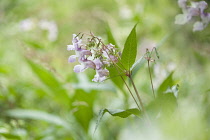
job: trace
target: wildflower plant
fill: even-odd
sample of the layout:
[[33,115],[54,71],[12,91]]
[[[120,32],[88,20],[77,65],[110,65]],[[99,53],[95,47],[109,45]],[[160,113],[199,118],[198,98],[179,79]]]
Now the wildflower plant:
[[[157,112],[157,114],[162,111],[162,107],[164,106],[165,100],[167,100],[171,106],[169,107],[172,112],[176,104],[176,97],[173,92],[178,92],[178,90],[170,92],[164,93],[175,84],[172,79],[173,71],[160,86],[156,92],[153,85],[152,77],[152,73],[150,65],[150,62],[156,62],[153,56],[154,51],[158,59],[159,57],[157,49],[162,43],[157,44],[152,50],[146,49],[146,53],[140,58],[136,61],[137,51],[136,24],[135,25],[126,39],[122,53],[119,50],[116,46],[110,43],[106,45],[101,38],[96,36],[92,33],[86,34],[78,33],[80,34],[73,34],[72,44],[67,46],[67,51],[75,51],[75,54],[71,55],[68,60],[71,63],[78,61],[80,64],[74,66],[73,70],[76,73],[84,72],[87,69],[93,69],[96,73],[92,81],[97,82],[102,82],[110,78],[115,85],[115,86],[119,88],[127,99],[127,94],[124,89],[124,85],[126,87],[128,92],[131,96],[136,104],[137,108],[129,108],[124,110],[114,109],[101,109],[99,114],[95,129],[96,130],[98,126],[101,119],[106,112],[113,116],[117,116],[122,118],[126,118],[131,115],[134,115],[138,117],[143,117],[146,122],[150,125],[151,123],[150,116],[148,113],[148,109],[152,106],[157,106],[160,108]],[[147,62],[150,81],[153,101],[149,104],[145,106],[145,104],[142,99],[139,93],[137,86],[133,79],[141,66]],[[111,35],[108,34],[109,42],[115,42]],[[162,42],[167,38],[163,38]],[[163,109],[167,112],[168,108],[167,109]]]
[[[139,94],[135,84],[133,80],[132,73],[133,68],[139,63],[137,60],[135,64],[135,62],[137,51],[136,29],[136,25],[135,25],[128,37],[125,43],[122,53],[114,45],[110,43],[106,45],[104,43],[101,38],[100,38],[96,36],[92,33],[88,34],[77,34],[79,35],[73,34],[73,36],[72,45],[67,45],[67,50],[74,50],[75,54],[70,56],[68,60],[71,63],[76,61],[77,59],[80,64],[74,66],[74,72],[79,73],[84,71],[89,68],[93,69],[97,72],[92,80],[92,81],[97,82],[102,82],[107,79],[112,77],[113,76],[119,76],[121,81],[113,80],[114,84],[116,85],[122,89],[122,83],[123,85],[124,83],[135,102],[138,107],[139,112],[140,110],[145,113],[145,109],[141,98]],[[126,78],[129,78],[130,83],[131,83],[134,90],[134,94],[126,81]],[[82,39],[86,37],[85,36],[88,36],[86,40],[87,40],[85,44]]]

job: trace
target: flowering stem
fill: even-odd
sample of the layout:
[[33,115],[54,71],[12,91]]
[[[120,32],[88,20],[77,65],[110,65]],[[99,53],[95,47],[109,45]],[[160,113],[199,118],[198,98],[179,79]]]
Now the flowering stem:
[[145,112],[145,109],[142,101],[136,87],[131,76],[132,75],[127,76],[130,78],[131,82],[136,94],[141,106],[142,112]]
[[153,84],[151,73],[149,62],[149,60],[147,60],[148,64],[147,62],[148,66],[148,70],[149,72],[151,85],[154,98],[155,98],[155,96]]

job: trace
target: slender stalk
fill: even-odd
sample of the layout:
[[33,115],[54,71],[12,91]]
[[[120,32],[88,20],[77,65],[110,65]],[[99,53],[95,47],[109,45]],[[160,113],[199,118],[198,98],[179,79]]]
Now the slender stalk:
[[145,109],[142,101],[136,87],[131,76],[129,76],[130,79],[133,87],[135,91],[136,94],[141,106],[142,112],[145,112]]
[[147,60],[148,64],[148,70],[149,72],[151,85],[154,98],[155,98],[155,96],[153,84],[151,73],[149,62],[149,60]]
[[139,109],[140,111],[141,109],[135,98],[128,85],[125,81],[123,77],[121,76],[120,76],[123,81],[124,82],[126,86],[129,91],[129,92],[134,100]]

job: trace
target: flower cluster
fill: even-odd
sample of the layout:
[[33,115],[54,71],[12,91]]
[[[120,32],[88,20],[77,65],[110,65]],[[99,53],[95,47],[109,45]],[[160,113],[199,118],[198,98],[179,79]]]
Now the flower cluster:
[[205,12],[204,10],[207,8],[208,4],[204,1],[194,2],[190,2],[188,5],[188,0],[178,0],[178,4],[181,9],[182,7],[183,14],[181,14],[177,15],[175,20],[175,24],[184,24],[190,21],[193,17],[197,17],[199,20],[195,22],[193,27],[193,31],[200,31],[207,27],[210,21],[210,13]]
[[82,39],[84,36],[79,37],[80,33],[79,35],[73,34],[73,36],[72,45],[67,45],[67,49],[68,51],[73,50],[75,51],[75,55],[71,55],[68,59],[69,62],[71,63],[76,61],[77,59],[80,64],[81,65],[78,65],[74,66],[74,72],[79,73],[84,71],[88,68],[90,68],[96,70],[96,74],[92,80],[92,81],[97,82],[102,82],[106,79],[109,74],[109,71],[105,68],[107,67],[114,64],[115,63],[117,63],[119,59],[119,53],[114,45],[110,44],[106,45],[102,42],[100,38],[95,36],[91,33],[87,39],[87,41],[84,45]]

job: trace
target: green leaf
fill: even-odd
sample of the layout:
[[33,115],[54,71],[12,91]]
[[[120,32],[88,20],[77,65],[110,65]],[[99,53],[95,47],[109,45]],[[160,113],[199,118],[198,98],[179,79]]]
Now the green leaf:
[[109,25],[108,24],[106,30],[107,38],[108,42],[114,45],[115,45],[116,48],[118,48],[118,46],[114,38]]
[[157,94],[162,94],[167,91],[167,89],[171,87],[175,84],[172,77],[173,76],[173,72],[171,72],[168,76],[162,83],[159,87],[157,91]]
[[146,109],[149,114],[151,114],[150,116],[156,117],[158,116],[171,115],[174,111],[177,106],[177,99],[174,95],[173,93],[165,93],[163,94],[159,94],[157,97],[157,98],[147,105]]
[[120,89],[123,89],[123,85],[124,83],[121,77],[119,76],[123,76],[124,80],[126,77],[124,76],[120,73],[119,73],[115,67],[109,67],[107,68],[109,71],[109,78],[110,76],[109,80],[110,78],[114,84]]
[[50,95],[56,99],[56,100],[65,105],[68,105],[69,103],[69,98],[66,91],[63,87],[62,83],[60,83],[54,75],[49,71],[48,71],[39,65],[28,59],[27,60],[27,61],[32,70],[43,84],[47,87],[48,87],[49,92],[50,90]]
[[45,112],[35,110],[19,109],[11,109],[13,110],[8,110],[6,113],[6,115],[12,117],[20,119],[25,119],[40,120],[50,123],[57,125],[62,126],[65,128],[69,129],[68,123],[59,117]]
[[136,27],[137,23],[133,28],[126,40],[122,54],[121,61],[122,64],[126,70],[130,70],[130,69],[134,63],[136,58],[137,50],[137,46],[136,31]]
[[43,45],[42,45],[36,41],[25,40],[24,42],[29,45],[37,49],[43,49],[44,48]]
[[89,128],[89,125],[94,116],[93,109],[93,105],[95,100],[97,96],[96,95],[97,92],[96,91],[92,91],[89,93],[87,93],[82,90],[77,89],[74,95],[71,99],[72,104],[71,105],[71,109],[74,110],[75,110],[73,114],[77,121],[82,127],[84,130],[85,131],[87,132]]
[[[8,139],[9,140],[21,140],[21,137],[17,135],[9,133],[4,132],[0,132],[0,136],[3,136],[3,137]],[[0,138],[1,138],[2,137],[0,137]]]
[[138,117],[140,117],[141,113],[139,110],[140,109],[134,108],[125,110],[117,109],[104,109],[100,110],[96,125],[94,133],[96,131],[102,118],[105,113],[108,113],[113,116],[117,116],[121,118],[126,118],[130,116],[130,115],[134,115]]
[[132,74],[133,79],[139,69],[141,68],[146,61],[147,60],[143,57],[145,56],[143,56],[137,60],[133,65],[131,68]]
[[170,89],[169,87],[165,92],[166,93],[173,93],[176,98],[178,98],[179,86],[179,84],[175,84],[177,85],[173,85]]
[[[123,77],[126,81],[127,77],[122,75],[122,74],[117,71],[115,67],[108,67],[107,69],[109,70],[110,78],[108,79],[112,79],[111,80],[118,88],[118,90],[119,88],[127,99],[127,93],[125,93],[125,91],[123,87],[124,85],[124,83],[121,77],[120,76],[120,75],[123,76]],[[118,49],[118,46],[113,36],[109,25],[107,23],[107,30],[106,28],[107,34],[107,38],[109,43],[111,43],[117,47]]]
[[140,112],[139,109],[133,108],[131,109],[124,110],[118,109],[102,109],[99,114],[99,118],[101,115],[101,117],[106,113],[108,113],[113,116],[117,116],[122,118],[126,118],[133,114],[134,115],[139,117],[140,116]]

